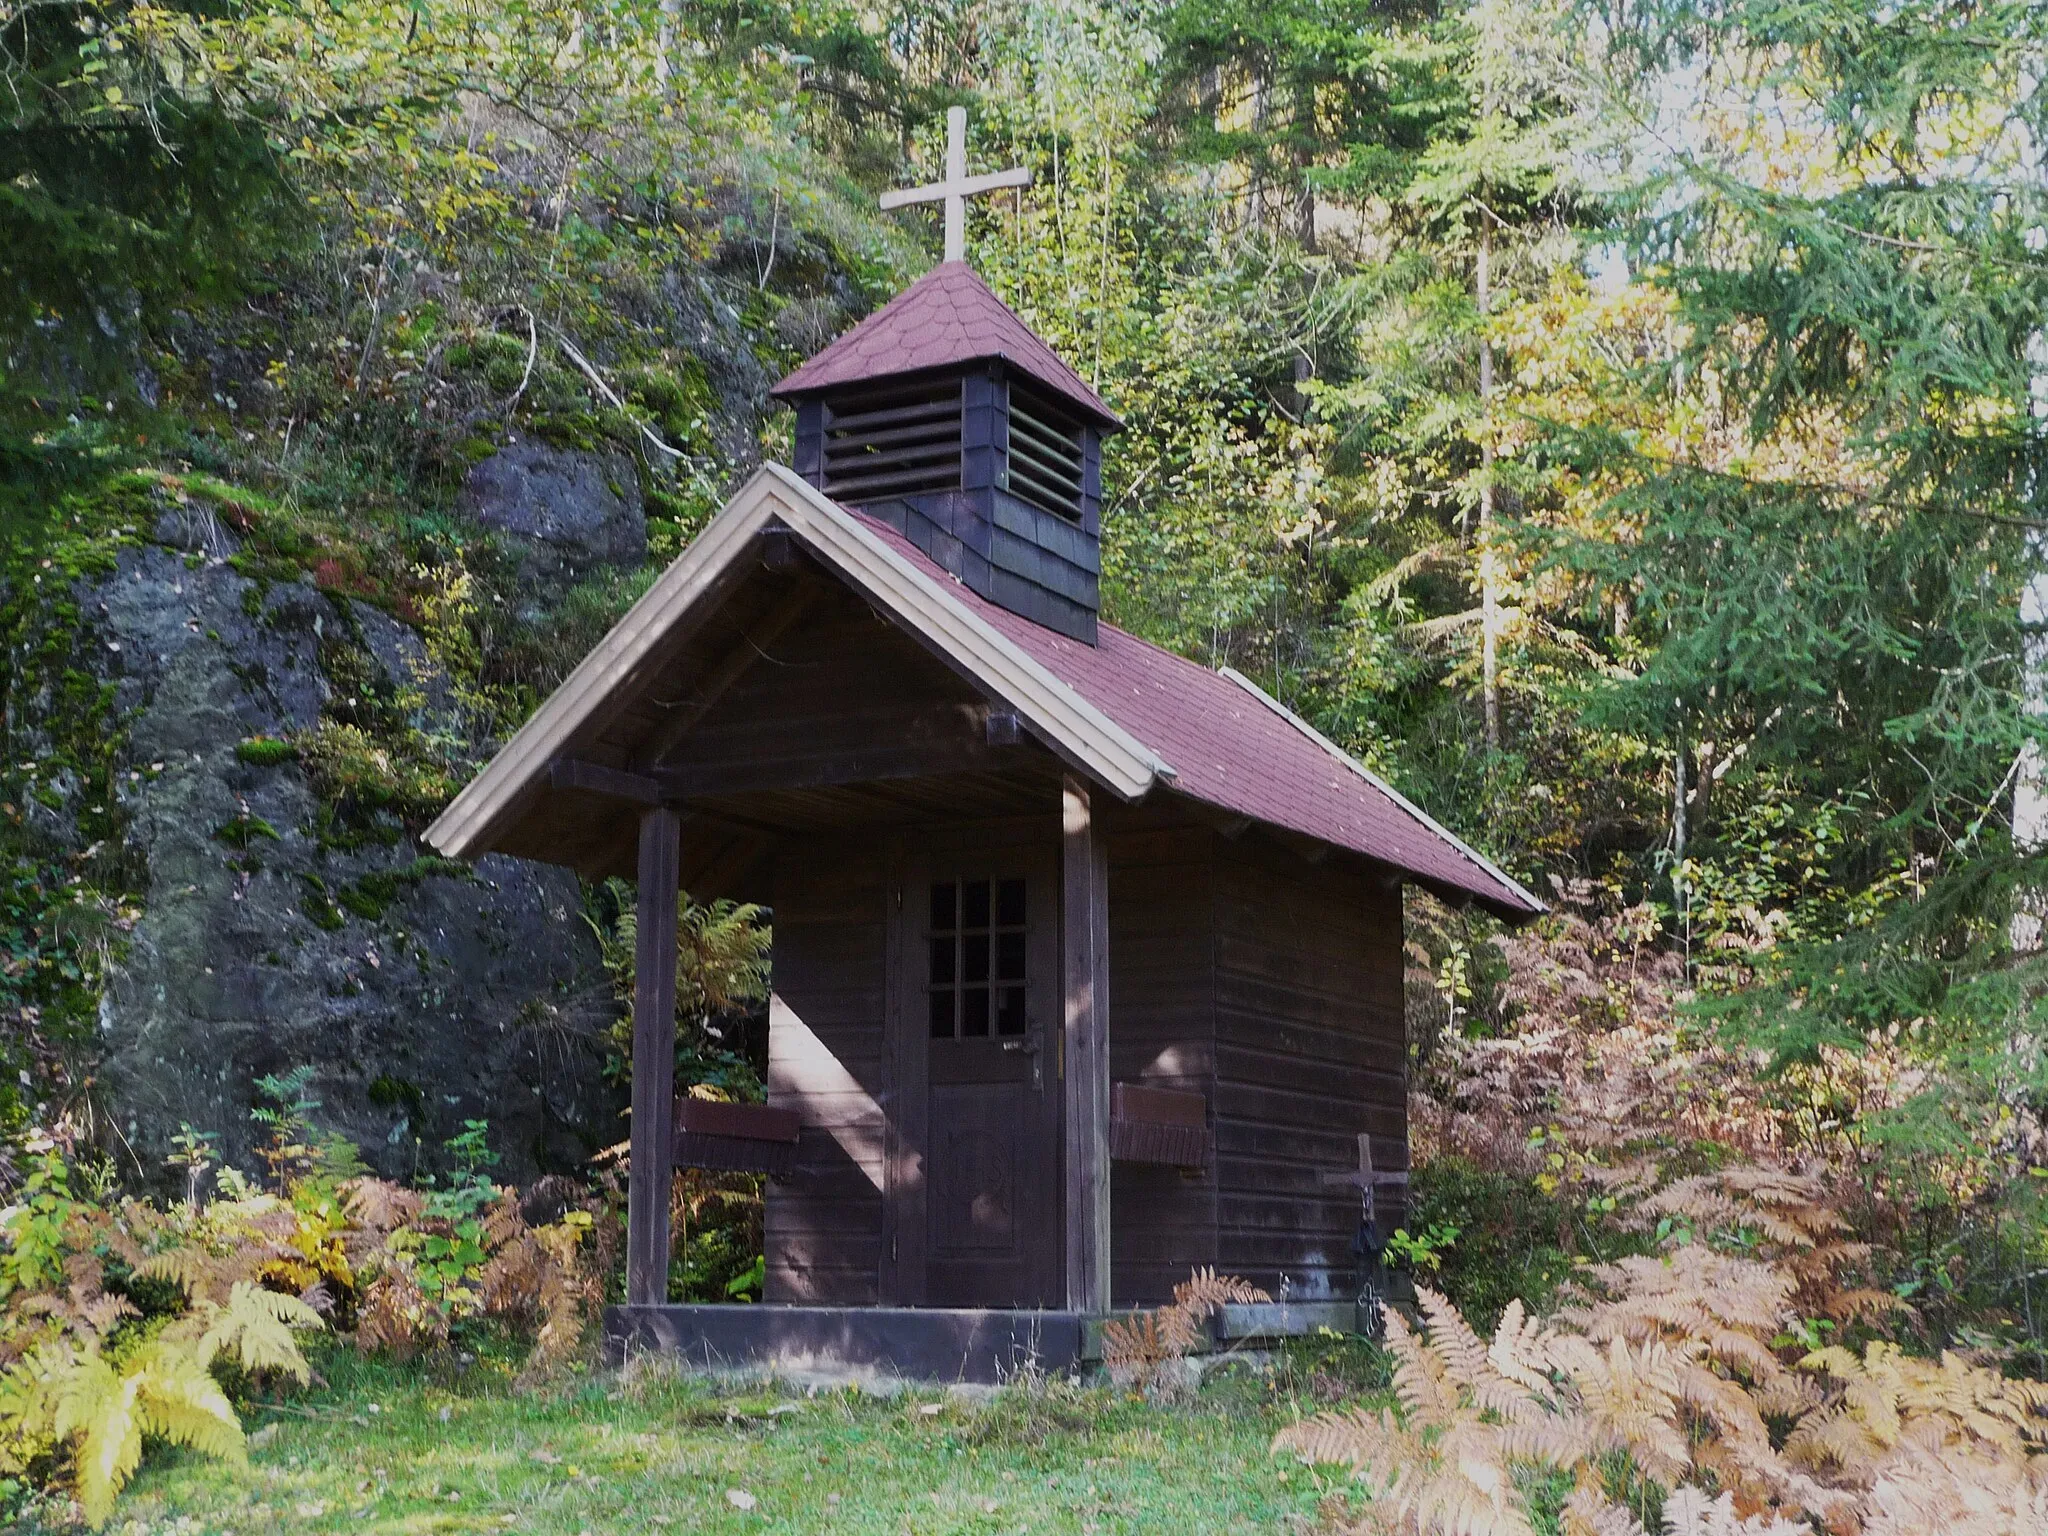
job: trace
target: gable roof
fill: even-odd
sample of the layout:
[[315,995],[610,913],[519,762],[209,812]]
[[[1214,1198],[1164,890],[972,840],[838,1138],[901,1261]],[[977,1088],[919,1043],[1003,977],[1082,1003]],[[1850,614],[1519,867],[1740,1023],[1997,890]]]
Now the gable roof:
[[784,378],[769,393],[778,398],[789,398],[868,381],[985,360],[1002,360],[1103,425],[1114,429],[1122,424],[1101,399],[962,261],[939,265]]
[[755,535],[772,526],[785,527],[826,567],[990,698],[1015,711],[1032,734],[1072,767],[1128,802],[1164,791],[1386,863],[1451,899],[1470,899],[1511,920],[1535,916],[1545,906],[1515,881],[1239,676],[1216,673],[1105,624],[1092,648],[980,599],[886,526],[833,502],[781,465],[762,468],[435,821],[425,838],[446,856],[472,858],[490,850],[493,835],[547,777],[550,763],[596,729],[622,693],[649,685],[669,635],[719,599],[724,577],[752,551]]
[[851,513],[877,537],[1096,708],[1174,766],[1167,787],[1205,803],[1382,861],[1433,885],[1461,891],[1505,915],[1532,916],[1548,909],[1533,894],[1243,675],[1230,669],[1214,671],[1105,623],[1090,647],[989,602],[956,581],[894,530],[860,512]]

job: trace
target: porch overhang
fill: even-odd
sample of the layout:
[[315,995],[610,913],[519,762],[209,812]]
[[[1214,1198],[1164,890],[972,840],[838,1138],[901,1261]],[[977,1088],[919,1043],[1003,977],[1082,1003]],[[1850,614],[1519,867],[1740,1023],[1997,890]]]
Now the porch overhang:
[[577,867],[577,849],[550,840],[543,804],[551,794],[605,794],[588,786],[556,785],[553,765],[565,760],[632,767],[637,743],[605,739],[629,707],[655,686],[694,632],[757,563],[763,535],[782,532],[1021,725],[1073,769],[1128,802],[1175,778],[1172,767],[894,548],[872,528],[778,464],[764,466],[427,829],[426,841],[449,858],[474,858],[512,841],[511,851]]

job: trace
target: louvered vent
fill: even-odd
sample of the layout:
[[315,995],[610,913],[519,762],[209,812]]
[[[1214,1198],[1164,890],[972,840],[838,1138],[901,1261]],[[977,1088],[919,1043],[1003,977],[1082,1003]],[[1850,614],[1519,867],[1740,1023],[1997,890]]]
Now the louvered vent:
[[1083,453],[1082,424],[1049,407],[1047,403],[1013,386],[1009,405],[1009,489],[1013,494],[1059,516],[1079,522],[1083,514]]
[[859,411],[843,413],[826,406],[824,414],[824,489],[827,495],[851,504],[959,488],[961,484],[962,424],[960,380],[954,379],[886,392],[872,391],[862,394]]

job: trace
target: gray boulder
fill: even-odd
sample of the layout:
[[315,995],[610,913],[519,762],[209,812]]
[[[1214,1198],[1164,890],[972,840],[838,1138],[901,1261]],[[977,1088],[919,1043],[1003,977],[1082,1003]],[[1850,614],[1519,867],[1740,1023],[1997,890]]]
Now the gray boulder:
[[[365,839],[335,838],[331,812],[298,762],[245,761],[238,742],[292,736],[356,700],[335,698],[335,655],[348,653],[347,678],[367,678],[410,711],[427,736],[459,740],[462,726],[417,635],[376,609],[327,596],[307,582],[258,587],[221,562],[147,547],[124,551],[110,576],[74,591],[129,729],[119,791],[146,898],[101,1003],[99,1080],[126,1172],[155,1182],[180,1124],[217,1133],[227,1161],[253,1171],[260,1130],[250,1119],[258,1077],[310,1066],[319,1128],[347,1136],[377,1170],[399,1178],[439,1165],[441,1144],[469,1119],[488,1119],[504,1176],[521,1180],[574,1165],[625,1134],[617,1092],[603,1080],[596,1035],[616,1014],[570,872],[498,857],[469,869],[440,862],[388,817]],[[176,540],[205,550],[210,529]]]
[[597,453],[558,448],[528,437],[509,439],[505,446],[473,467],[466,479],[462,499],[465,510],[482,526],[502,534],[520,550],[526,574],[541,580],[573,579],[598,565],[633,566],[644,560],[647,548],[646,516],[633,460],[618,452]]

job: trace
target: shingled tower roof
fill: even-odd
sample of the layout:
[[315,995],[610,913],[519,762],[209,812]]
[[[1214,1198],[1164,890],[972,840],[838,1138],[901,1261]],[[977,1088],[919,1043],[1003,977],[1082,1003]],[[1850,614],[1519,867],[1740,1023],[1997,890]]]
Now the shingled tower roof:
[[1109,429],[1122,425],[1112,411],[963,261],[941,264],[779,382],[770,394],[785,399],[840,389],[860,383],[985,360],[1000,360]]

